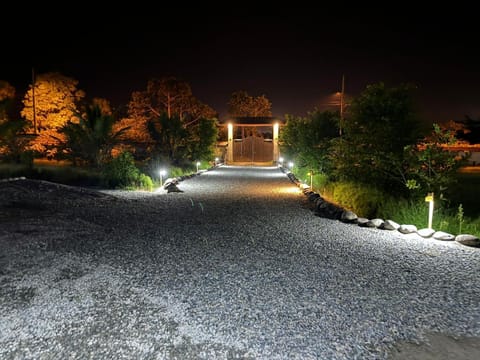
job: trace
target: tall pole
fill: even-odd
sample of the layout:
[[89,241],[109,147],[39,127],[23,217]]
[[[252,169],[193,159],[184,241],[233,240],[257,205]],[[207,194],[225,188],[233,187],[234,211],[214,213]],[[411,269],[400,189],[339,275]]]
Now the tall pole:
[[32,107],[33,113],[33,118],[34,130],[34,134],[37,134],[37,130],[36,113],[36,109],[35,90],[35,74],[33,66],[32,69],[32,97],[33,109]]
[[344,120],[344,96],[345,80],[345,76],[343,73],[342,78],[341,90],[340,99],[340,118],[339,133],[340,137],[342,135],[342,131]]

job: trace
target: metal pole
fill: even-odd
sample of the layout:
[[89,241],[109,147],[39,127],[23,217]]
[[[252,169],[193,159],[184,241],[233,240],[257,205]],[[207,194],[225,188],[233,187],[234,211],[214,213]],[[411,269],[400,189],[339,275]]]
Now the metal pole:
[[340,99],[340,121],[339,132],[340,136],[342,135],[342,131],[344,119],[344,93],[345,81],[345,77],[346,76],[342,75],[342,81]]
[[32,98],[33,108],[32,106],[33,114],[34,133],[35,134],[37,134],[37,130],[36,113],[36,109],[35,90],[35,74],[33,66],[32,68]]

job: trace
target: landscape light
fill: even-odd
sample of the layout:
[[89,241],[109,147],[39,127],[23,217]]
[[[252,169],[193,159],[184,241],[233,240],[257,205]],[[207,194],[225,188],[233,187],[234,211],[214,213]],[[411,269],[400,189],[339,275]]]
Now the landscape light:
[[160,187],[164,186],[163,185],[163,178],[166,174],[166,170],[165,169],[161,169],[159,172],[160,176]]
[[279,157],[279,162],[280,166],[284,166],[283,165],[284,158],[283,157]]
[[198,174],[200,164],[202,163],[198,162],[196,164],[196,170]]
[[435,193],[431,192],[425,197],[425,201],[429,203],[428,225],[428,229],[432,229],[433,216],[434,204],[434,194]]
[[288,163],[289,169],[292,169],[294,165],[293,162],[290,162]]

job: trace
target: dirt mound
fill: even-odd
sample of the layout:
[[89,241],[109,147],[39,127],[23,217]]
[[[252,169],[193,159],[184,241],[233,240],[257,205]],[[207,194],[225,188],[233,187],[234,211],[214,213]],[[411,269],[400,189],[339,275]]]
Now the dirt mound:
[[13,179],[0,180],[0,206],[5,208],[20,207],[36,209],[42,209],[46,204],[54,202],[59,203],[63,203],[71,201],[78,201],[96,199],[100,198],[104,199],[113,198],[112,196],[94,190],[78,187],[65,185],[47,181],[22,178],[17,178]]

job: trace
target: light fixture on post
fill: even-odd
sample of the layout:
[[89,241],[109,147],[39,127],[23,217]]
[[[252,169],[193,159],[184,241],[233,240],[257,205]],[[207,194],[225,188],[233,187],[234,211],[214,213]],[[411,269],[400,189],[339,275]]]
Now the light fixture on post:
[[429,203],[428,223],[428,228],[431,229],[432,229],[433,216],[434,204],[434,194],[435,193],[431,192],[425,197],[425,201]]
[[164,186],[163,185],[163,178],[166,174],[166,170],[162,169],[159,171],[160,177],[160,187]]
[[293,162],[289,162],[288,165],[289,169],[291,170],[293,168],[294,164]]
[[197,161],[196,166],[196,170],[197,174],[199,171],[199,167],[201,164],[201,163]]
[[279,157],[278,162],[279,160],[279,166],[282,167],[283,165],[284,158],[283,157]]
[[219,158],[217,157],[215,157],[215,161],[214,165],[216,166],[218,164]]
[[313,192],[313,170],[311,170],[306,174],[310,176],[310,188]]

